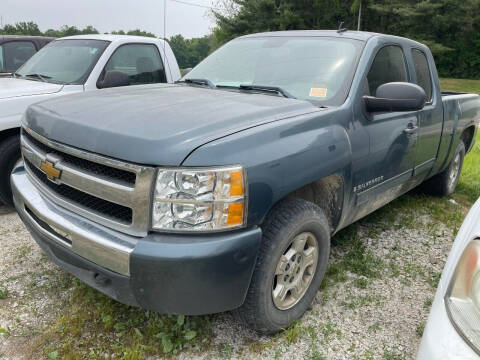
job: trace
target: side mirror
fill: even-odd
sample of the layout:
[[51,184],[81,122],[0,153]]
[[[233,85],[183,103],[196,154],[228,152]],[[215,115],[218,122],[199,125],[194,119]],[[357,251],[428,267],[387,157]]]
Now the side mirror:
[[110,71],[107,71],[105,75],[103,80],[98,82],[97,87],[100,88],[109,88],[122,86],[126,86],[130,85],[129,77],[126,73],[119,71],[114,70]]
[[186,68],[182,70],[182,77],[186,75],[190,72],[191,72],[192,68]]
[[416,111],[424,108],[426,100],[425,90],[416,84],[404,82],[393,82],[384,84],[378,87],[375,97],[371,96],[363,96],[367,112],[386,112],[409,111]]

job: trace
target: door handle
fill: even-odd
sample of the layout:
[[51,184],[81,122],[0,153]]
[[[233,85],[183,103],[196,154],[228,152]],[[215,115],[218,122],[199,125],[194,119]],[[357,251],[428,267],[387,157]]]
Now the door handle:
[[402,131],[407,135],[410,135],[414,133],[418,130],[418,126],[414,126],[413,124],[409,124],[407,128]]

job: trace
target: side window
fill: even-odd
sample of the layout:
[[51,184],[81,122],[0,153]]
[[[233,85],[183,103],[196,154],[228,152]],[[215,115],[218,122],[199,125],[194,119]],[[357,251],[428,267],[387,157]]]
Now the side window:
[[0,45],[0,73],[5,72],[7,71],[5,69],[4,71],[3,56],[3,45]]
[[375,96],[377,88],[381,85],[391,82],[408,82],[407,70],[404,55],[402,49],[398,46],[390,45],[382,48],[377,54],[373,62],[367,77],[367,84],[365,84],[365,91],[370,95]]
[[37,50],[31,41],[11,41],[2,45],[3,49],[3,65],[4,71],[8,72],[12,72],[17,71],[20,66],[21,66],[37,52]]
[[422,51],[416,49],[412,49],[412,55],[417,81],[417,85],[423,88],[426,94],[427,103],[432,100],[432,81],[431,77],[428,63],[427,59],[425,55]]
[[119,47],[111,57],[106,65],[102,75],[102,79],[106,72],[114,70],[123,72],[129,75],[130,85],[157,83],[166,82],[165,70],[158,50],[156,46],[151,44],[127,44]]
[[36,49],[33,43],[29,41],[12,41],[6,43],[2,45],[3,49],[3,67],[6,72],[14,72],[22,65],[33,55],[36,53]]

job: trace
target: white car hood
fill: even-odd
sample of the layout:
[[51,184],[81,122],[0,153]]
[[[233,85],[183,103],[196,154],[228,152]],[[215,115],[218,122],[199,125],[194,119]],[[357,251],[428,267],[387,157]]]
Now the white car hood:
[[5,99],[9,98],[18,97],[40,95],[51,94],[56,93],[62,90],[63,85],[59,84],[48,83],[40,81],[22,79],[18,78],[9,77],[7,78],[0,78],[0,99]]

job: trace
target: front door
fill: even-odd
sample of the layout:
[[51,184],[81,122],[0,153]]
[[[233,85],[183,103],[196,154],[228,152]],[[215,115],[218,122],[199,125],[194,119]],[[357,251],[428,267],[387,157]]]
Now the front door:
[[[353,176],[353,184],[356,203],[355,220],[379,208],[407,190],[413,171],[415,160],[415,148],[418,137],[418,112],[401,112],[369,113],[363,112],[360,123],[369,141],[369,154],[363,166],[354,167]],[[379,49],[367,74],[364,85],[364,95],[375,95],[378,87],[383,84],[391,82],[408,82],[409,78],[405,58],[404,51],[401,46],[389,44]]]

